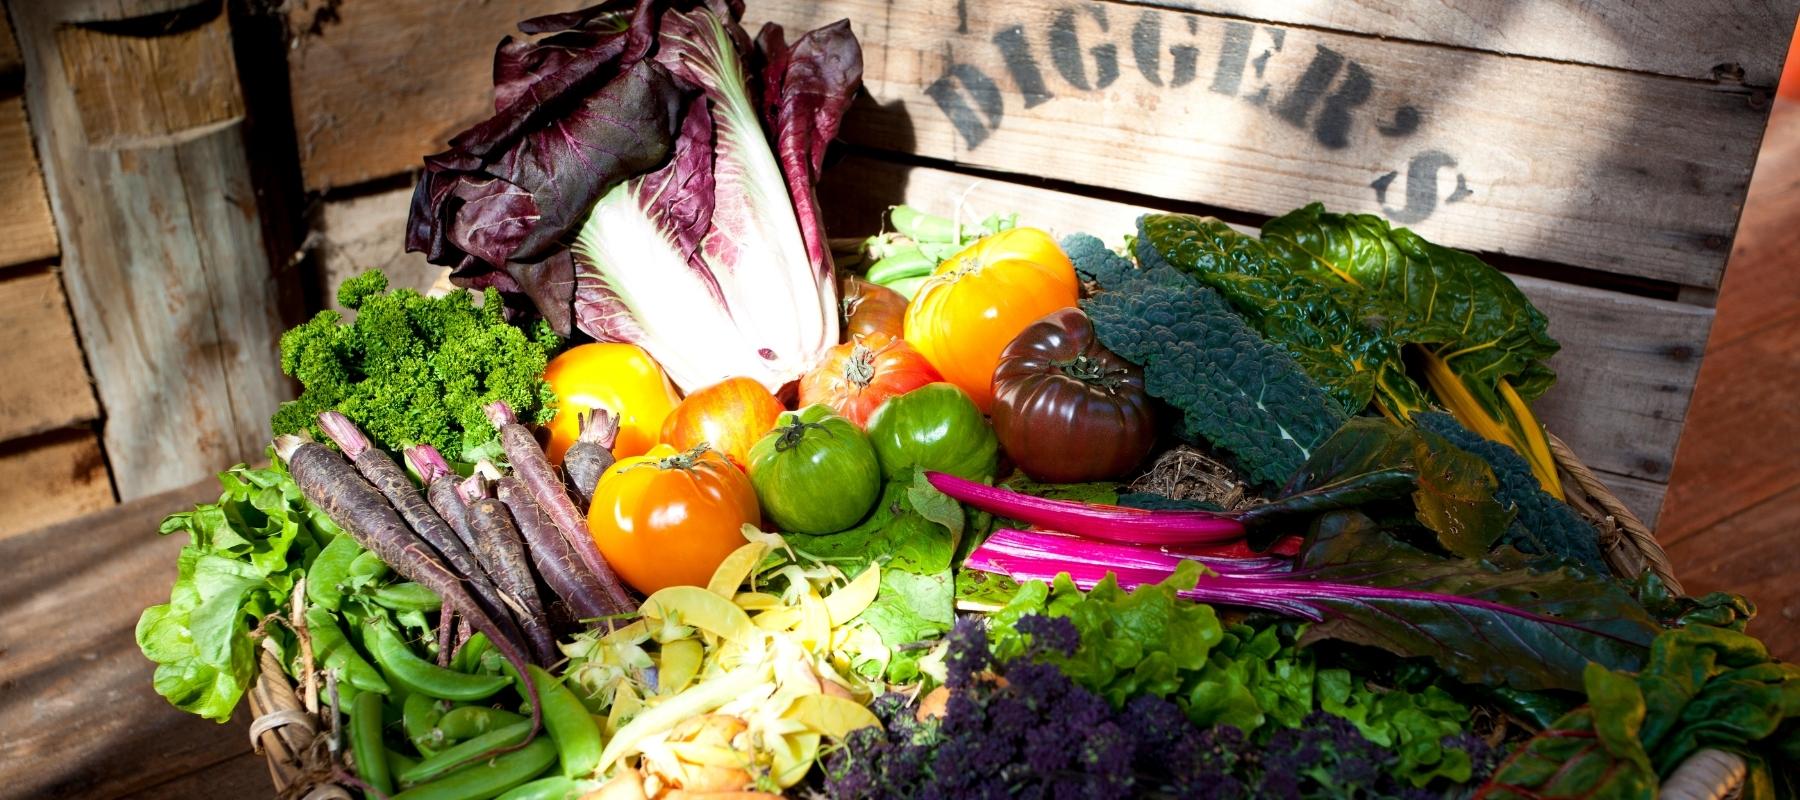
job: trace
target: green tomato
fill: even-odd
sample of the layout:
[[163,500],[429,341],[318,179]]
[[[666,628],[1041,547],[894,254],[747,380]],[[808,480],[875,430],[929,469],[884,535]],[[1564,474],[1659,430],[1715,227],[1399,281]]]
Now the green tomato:
[[881,471],[875,452],[864,433],[825,405],[816,404],[796,412],[783,412],[773,430],[751,447],[748,456],[748,475],[765,515],[782,531],[813,534],[831,533],[849,528],[861,520],[879,499],[882,486]]
[[968,480],[991,481],[997,469],[998,445],[993,429],[969,396],[953,384],[939,381],[887,400],[870,417],[867,430],[883,470],[889,478],[902,478],[912,466],[948,473]]

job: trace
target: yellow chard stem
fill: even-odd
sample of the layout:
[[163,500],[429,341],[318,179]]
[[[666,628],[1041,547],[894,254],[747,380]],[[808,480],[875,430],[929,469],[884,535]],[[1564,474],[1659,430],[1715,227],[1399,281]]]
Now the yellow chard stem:
[[1523,400],[1503,379],[1498,385],[1508,407],[1512,424],[1504,423],[1489,412],[1441,357],[1421,347],[1427,383],[1437,398],[1463,425],[1484,438],[1509,445],[1527,460],[1544,490],[1559,499],[1564,497],[1542,427]]

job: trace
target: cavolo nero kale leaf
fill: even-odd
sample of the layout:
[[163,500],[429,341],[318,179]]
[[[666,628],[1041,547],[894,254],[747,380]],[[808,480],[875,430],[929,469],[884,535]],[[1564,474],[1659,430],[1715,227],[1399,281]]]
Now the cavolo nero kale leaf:
[[1063,246],[1080,272],[1105,290],[1082,302],[1101,342],[1112,351],[1144,368],[1146,391],[1182,412],[1182,434],[1191,440],[1202,440],[1234,456],[1238,467],[1256,483],[1279,483],[1293,473],[1343,422],[1347,414],[1285,352],[1261,339],[1215,292],[1164,265],[1150,264],[1141,269],[1109,250],[1095,237],[1074,235]]

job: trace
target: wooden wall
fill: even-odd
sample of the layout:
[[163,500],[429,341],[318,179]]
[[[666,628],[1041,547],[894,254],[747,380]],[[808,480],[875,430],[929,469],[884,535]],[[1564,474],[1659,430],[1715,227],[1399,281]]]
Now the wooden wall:
[[113,488],[96,428],[100,413],[60,275],[58,238],[26,112],[21,54],[7,17],[0,13],[0,329],[9,339],[0,350],[0,521],[0,538],[114,504]]

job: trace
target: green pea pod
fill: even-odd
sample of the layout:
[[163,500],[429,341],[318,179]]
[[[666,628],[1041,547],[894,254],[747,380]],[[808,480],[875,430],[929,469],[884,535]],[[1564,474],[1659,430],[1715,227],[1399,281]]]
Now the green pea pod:
[[920,252],[928,258],[939,263],[954,256],[964,248],[964,244],[953,242],[921,242],[918,246]]
[[425,586],[412,582],[404,582],[389,585],[378,589],[372,596],[376,604],[389,609],[399,611],[438,611],[441,607],[441,598]]
[[305,613],[308,633],[313,645],[314,658],[324,669],[337,672],[340,680],[358,690],[386,694],[392,690],[375,668],[361,656],[337,623],[337,617],[331,610],[314,604]]
[[382,745],[381,696],[372,692],[364,692],[357,696],[351,706],[349,735],[358,778],[381,795],[392,795],[394,790],[386,753]]
[[867,280],[880,284],[887,284],[900,279],[928,275],[937,265],[937,261],[916,248],[910,248],[883,259],[870,266],[867,272]]
[[339,609],[343,595],[342,588],[348,576],[351,562],[365,552],[350,536],[338,536],[323,548],[306,570],[306,596],[311,603],[335,611]]
[[529,781],[549,768],[556,761],[556,747],[546,738],[540,738],[520,749],[455,770],[441,779],[413,787],[393,796],[391,800],[484,800],[504,793]]
[[522,715],[496,708],[470,705],[454,708],[443,714],[436,727],[446,741],[459,742],[528,719]]
[[898,293],[911,302],[925,283],[932,277],[926,274],[894,280],[882,285]]
[[419,763],[419,759],[413,757],[405,753],[390,748],[386,748],[387,761],[390,774],[397,774],[413,767]]
[[[398,777],[403,785],[415,785],[433,780],[463,766],[472,759],[495,749],[513,746],[525,740],[531,734],[531,723],[527,721],[503,727],[448,748],[422,761],[413,768],[401,773]],[[555,751],[552,744],[552,758]],[[547,738],[538,741],[548,742]]]
[[[527,665],[540,701],[545,729],[556,743],[564,774],[573,778],[588,777],[598,766],[603,750],[600,727],[575,694],[559,680],[535,665]],[[525,692],[525,686],[520,681],[516,687],[522,696]]]
[[422,755],[429,757],[434,755],[445,746],[443,735],[436,727],[445,711],[439,701],[422,694],[413,694],[408,696],[403,706],[403,727],[408,739]]
[[472,635],[454,655],[451,662],[451,667],[457,671],[465,673],[477,673],[483,654],[493,649],[492,643],[485,634],[477,632]]
[[366,641],[375,660],[392,680],[410,692],[453,701],[470,702],[487,698],[510,683],[505,677],[472,675],[438,666],[414,654],[396,631],[384,623],[372,621],[363,628]]
[[359,577],[380,578],[388,575],[392,569],[372,551],[366,551],[352,559],[347,574],[352,577]]
[[957,227],[954,221],[948,218],[919,211],[907,205],[897,205],[890,210],[890,218],[895,230],[917,241],[955,241],[958,234]]
[[576,797],[579,788],[574,780],[560,775],[543,778],[523,784],[501,795],[497,800],[572,800]]

